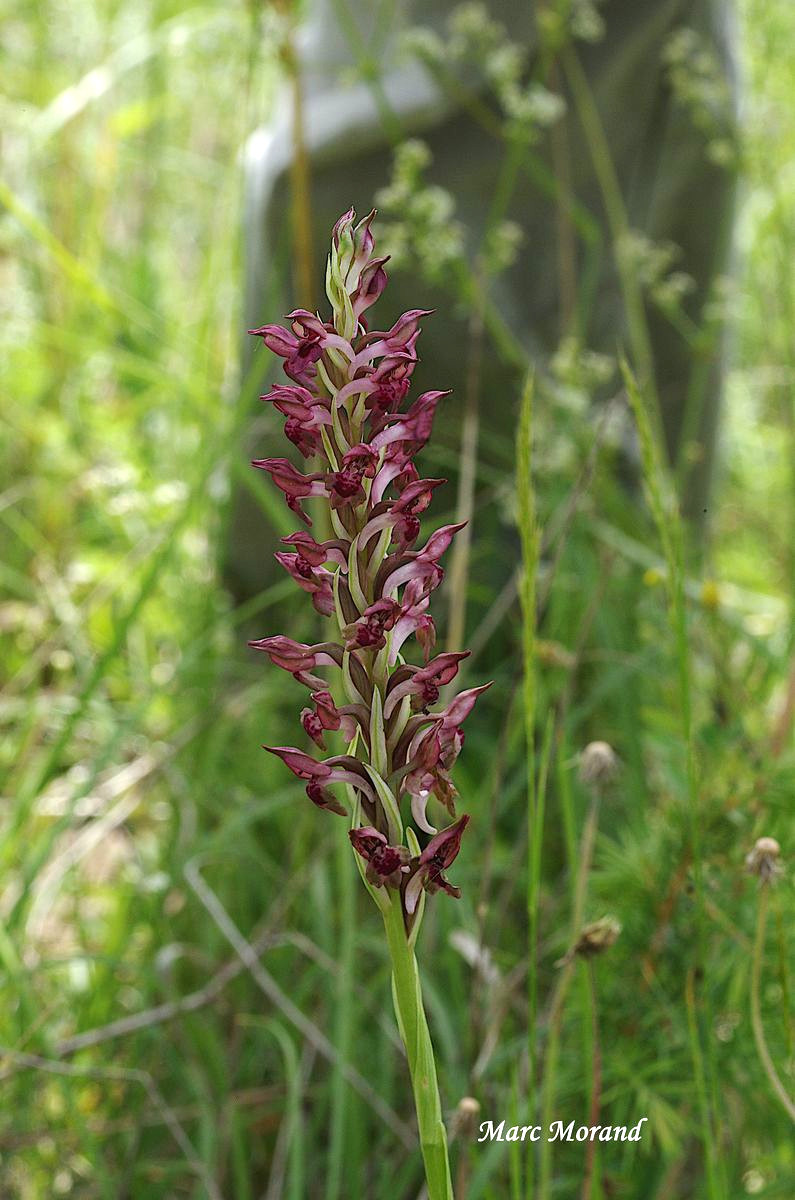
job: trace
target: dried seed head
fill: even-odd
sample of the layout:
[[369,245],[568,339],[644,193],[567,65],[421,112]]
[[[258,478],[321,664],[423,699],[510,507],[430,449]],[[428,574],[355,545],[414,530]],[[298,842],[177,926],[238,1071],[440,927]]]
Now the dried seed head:
[[601,741],[595,741],[588,744],[582,751],[579,757],[579,772],[581,781],[585,784],[590,786],[603,784],[611,780],[616,776],[619,766],[619,759],[615,752],[607,742]]
[[576,666],[577,660],[575,655],[559,642],[539,639],[536,643],[536,651],[539,661],[546,666],[560,667],[570,671]]
[[617,919],[611,916],[605,916],[583,928],[574,949],[574,953],[586,957],[591,957],[602,952],[612,946],[616,941],[621,931],[621,926]]
[[467,1139],[474,1137],[481,1109],[479,1101],[471,1096],[465,1096],[460,1100],[452,1117],[451,1124],[451,1132],[455,1135]]
[[766,883],[774,879],[783,872],[779,860],[781,851],[779,843],[771,837],[763,837],[758,839],[753,848],[746,858],[746,866],[749,872],[757,875],[762,883]]

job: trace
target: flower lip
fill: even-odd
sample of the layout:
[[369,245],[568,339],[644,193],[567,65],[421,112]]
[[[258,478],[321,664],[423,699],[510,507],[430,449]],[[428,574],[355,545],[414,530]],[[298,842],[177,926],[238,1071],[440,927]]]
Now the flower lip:
[[444,873],[458,855],[463,833],[471,818],[465,813],[453,824],[432,837],[418,858],[413,859],[410,865],[413,871],[405,890],[404,900],[406,911],[410,917],[415,912],[422,889],[432,892],[442,889],[455,898],[460,898],[460,889],[448,881]]
[[376,828],[369,826],[349,830],[349,838],[355,850],[369,864],[366,873],[369,882],[377,887],[385,885],[399,888],[403,877],[409,870],[408,862],[409,854],[405,846],[390,846],[386,837]]
[[401,606],[390,599],[382,599],[370,605],[358,620],[346,627],[346,649],[350,650],[358,647],[378,650],[386,644],[385,633],[393,629],[401,613]]

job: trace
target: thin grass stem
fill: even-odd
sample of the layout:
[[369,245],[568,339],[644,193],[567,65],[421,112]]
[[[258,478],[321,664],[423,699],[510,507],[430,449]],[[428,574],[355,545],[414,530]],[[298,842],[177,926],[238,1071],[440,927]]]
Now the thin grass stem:
[[795,1122],[795,1103],[788,1093],[777,1071],[767,1044],[761,1012],[760,988],[764,951],[770,888],[767,883],[761,883],[752,960],[750,995],[751,1009],[751,1018],[755,1044],[760,1061],[774,1093],[792,1121]]
[[[702,810],[693,716],[691,655],[685,594],[684,539],[682,520],[663,468],[659,438],[655,437],[646,407],[637,384],[627,364],[623,360],[622,369],[639,436],[645,492],[666,560],[670,619],[674,640],[678,679],[681,728],[685,754],[687,797],[687,813],[695,892],[697,958],[700,969],[704,969],[707,953],[702,837]],[[708,1033],[706,1058],[709,1100],[702,1112],[702,1130],[710,1180],[710,1196],[724,1196],[727,1190],[720,1179],[722,1171],[717,1150],[719,1116],[713,1039]],[[700,1036],[697,1023],[690,1041],[694,1051],[694,1070],[701,1071]],[[703,1000],[707,1030],[713,1029],[709,990],[705,988]]]

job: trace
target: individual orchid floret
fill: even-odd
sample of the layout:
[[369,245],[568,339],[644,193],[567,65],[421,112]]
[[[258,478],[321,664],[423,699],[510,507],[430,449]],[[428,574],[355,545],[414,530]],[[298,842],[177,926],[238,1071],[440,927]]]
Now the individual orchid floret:
[[401,606],[392,600],[382,599],[368,606],[358,620],[345,627],[346,649],[350,650],[358,648],[376,650],[382,648],[386,643],[386,635],[395,625],[401,613]]
[[444,873],[449,867],[458,855],[462,836],[470,818],[465,813],[456,822],[433,837],[419,856],[411,861],[410,866],[412,872],[404,894],[404,903],[407,914],[414,915],[422,889],[431,893],[442,889],[455,898],[459,898],[461,894],[460,889],[449,882]]
[[385,357],[372,372],[370,378],[374,386],[368,395],[365,405],[376,421],[387,414],[396,412],[408,393],[412,374],[417,361],[415,339],[406,345],[403,350],[393,355]]
[[300,643],[281,635],[249,641],[248,645],[252,648],[267,653],[273,664],[293,674],[299,674],[310,671],[324,665],[341,666],[343,651],[341,646],[329,642],[312,645]]
[[277,325],[266,325],[248,331],[253,335],[260,336],[271,351],[286,360],[283,365],[285,373],[299,384],[311,385],[316,375],[316,364],[323,352],[321,341],[321,332],[296,321],[291,331]]
[[326,732],[342,730],[346,742],[350,742],[356,734],[357,722],[354,713],[354,706],[344,706],[343,709],[338,709],[330,693],[322,689],[311,693],[311,699],[315,708],[306,707],[302,710],[300,716],[304,730],[320,749],[326,750],[324,736]]
[[355,363],[366,361],[364,356],[369,360],[399,353],[405,349],[416,335],[423,317],[432,315],[433,310],[415,309],[401,315],[390,330],[385,333],[370,333],[361,340],[363,348],[356,357]]
[[440,399],[451,392],[431,391],[421,395],[404,415],[391,424],[386,425],[373,439],[371,444],[374,449],[379,450],[389,446],[400,446],[401,455],[409,460],[424,447],[431,435],[436,408]]
[[287,418],[284,427],[285,436],[294,444],[304,458],[310,458],[322,449],[321,428],[332,424],[332,417],[327,405],[315,399],[307,388],[282,385],[274,385],[270,393],[260,397],[261,401],[271,402],[278,411]]
[[268,472],[276,485],[284,493],[287,506],[309,525],[313,523],[302,507],[300,500],[314,496],[321,496],[325,494],[325,476],[321,473],[303,475],[285,458],[270,458],[259,460],[252,460],[252,467]]
[[438,723],[435,724],[423,734],[415,748],[413,743],[409,753],[409,767],[402,781],[402,789],[410,795],[412,816],[419,829],[434,835],[437,831],[430,823],[427,816],[427,805],[432,795],[445,806],[451,816],[455,816],[454,802],[457,792],[447,772],[441,763],[441,745],[438,732]]
[[319,544],[307,531],[300,531],[286,537],[281,538],[282,543],[295,550],[298,555],[308,564],[314,567],[318,567],[327,563],[332,563],[341,568],[344,572],[347,571],[347,548],[345,543],[340,540],[329,540]]
[[439,565],[439,561],[448,548],[454,537],[467,523],[458,523],[442,527],[433,533],[424,547],[420,551],[397,554],[386,560],[380,569],[377,581],[385,594],[394,594],[398,588],[412,580],[419,582],[423,590],[423,594],[427,594],[438,586],[443,577],[443,571]]
[[459,663],[470,655],[470,651],[444,653],[431,660],[425,668],[415,668],[406,666],[398,668],[391,678],[387,690],[387,697],[384,708],[384,714],[388,717],[402,698],[411,695],[414,710],[424,710],[439,699],[440,688],[451,682],[457,673]]
[[406,550],[416,541],[420,531],[419,514],[425,510],[431,502],[433,489],[446,481],[439,479],[425,480],[419,479],[407,485],[403,490],[393,506],[392,511],[395,518],[392,540],[399,552]]
[[333,510],[348,504],[357,506],[364,500],[363,479],[373,479],[376,469],[377,454],[369,445],[359,444],[349,449],[343,457],[341,469],[332,473],[328,483],[330,502]]
[[431,718],[417,715],[408,721],[406,729],[395,750],[395,759],[400,760],[404,757],[406,764],[400,788],[411,796],[412,813],[418,826],[427,832],[436,833],[427,818],[426,809],[431,795],[444,806],[451,816],[455,816],[455,800],[458,794],[450,773],[464,744],[463,722],[472,710],[479,696],[492,685],[486,684],[460,693],[442,713],[434,714]]
[[334,611],[334,602],[332,586],[333,574],[323,567],[314,567],[299,553],[276,552],[274,556],[300,587],[310,595],[314,606],[321,615],[331,616]]
[[426,666],[436,641],[436,628],[433,619],[427,611],[430,601],[430,597],[421,580],[411,580],[404,588],[399,618],[395,625],[390,645],[390,665],[394,665],[405,641],[413,634],[422,652]]
[[387,283],[387,276],[384,268],[389,259],[389,255],[378,259],[371,260],[361,272],[358,285],[352,294],[351,298],[354,315],[361,323],[363,313],[376,302],[382,293]]
[[462,691],[453,699],[444,711],[440,714],[440,728],[439,733],[442,760],[446,768],[450,769],[459,755],[464,743],[463,723],[473,709],[479,697],[492,686],[491,682]]
[[[307,794],[318,807],[332,808],[330,794],[326,792],[327,786],[336,783],[347,783],[359,790],[363,799],[373,806],[377,804],[376,794],[361,762],[352,756],[341,755],[320,761],[294,747],[277,747],[263,746],[267,751],[281,758],[292,772],[300,779],[308,783]],[[346,815],[345,809],[338,805],[332,809],[341,815]]]
[[356,852],[367,862],[366,877],[373,887],[385,886],[399,889],[405,875],[409,870],[409,852],[405,846],[391,846],[384,835],[373,827],[361,827],[349,831],[349,838]]

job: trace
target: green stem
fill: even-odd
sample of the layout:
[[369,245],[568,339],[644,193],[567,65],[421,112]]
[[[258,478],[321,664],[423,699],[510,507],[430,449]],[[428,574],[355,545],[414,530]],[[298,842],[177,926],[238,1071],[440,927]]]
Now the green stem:
[[657,426],[662,427],[655,379],[653,354],[642,290],[634,268],[627,260],[622,243],[629,230],[629,219],[609,144],[587,77],[576,53],[571,47],[565,47],[562,56],[562,64],[586,138],[587,145],[602,197],[613,246],[613,252],[626,314],[628,333],[634,359],[642,380],[645,392],[651,402],[651,416]]
[[761,1013],[760,988],[765,939],[766,925],[769,902],[769,885],[761,884],[751,972],[751,1016],[754,1038],[759,1058],[772,1089],[791,1119],[795,1123],[795,1104],[789,1095],[777,1071],[767,1045]]
[[[552,1120],[556,1089],[556,1082],[563,1009],[574,971],[576,960],[572,957],[564,965],[558,978],[550,1006],[547,1044],[545,1053],[543,1077],[541,1088],[541,1117],[542,1129],[548,1130]],[[545,1138],[541,1143],[538,1190],[537,1195],[540,1200],[549,1200],[552,1181],[552,1151],[550,1142]]]
[[[670,622],[675,641],[682,737],[684,745],[687,787],[687,810],[695,892],[695,948],[698,966],[704,971],[707,960],[706,907],[702,847],[702,802],[693,714],[693,688],[691,653],[685,591],[684,531],[678,505],[672,501],[662,457],[661,442],[654,434],[648,409],[627,364],[622,361],[622,371],[638,431],[647,499],[663,550],[668,572]],[[701,1107],[703,1137],[709,1173],[709,1195],[714,1198],[727,1195],[723,1180],[723,1161],[718,1151],[720,1127],[714,1040],[708,1033],[706,1039],[706,1089]],[[700,1031],[694,986],[691,981],[693,996],[693,1023],[691,1031],[691,1045],[696,1076],[703,1070],[701,1048],[703,1035]],[[712,1008],[709,987],[704,987],[702,1000],[707,1031],[713,1028]]]
[[[563,1012],[576,963],[574,955],[569,953],[559,975],[550,1006],[548,1026],[548,1037],[545,1055],[541,1092],[542,1128],[548,1129],[552,1121]],[[591,800],[578,852],[578,868],[573,890],[573,902],[571,944],[573,950],[582,928],[587,898],[588,883],[598,828],[600,794],[598,788],[591,791]],[[549,1141],[542,1141],[541,1148],[538,1197],[542,1200],[548,1200],[552,1183],[552,1152]]]
[[420,980],[415,955],[406,933],[401,905],[395,896],[382,912],[392,966],[393,996],[399,1029],[406,1050],[414,1095],[420,1143],[425,1169],[429,1200],[453,1200],[453,1193],[445,1128],[443,1122],[434,1054],[423,1004]]
[[540,889],[540,840],[543,830],[543,813],[539,811],[539,794],[536,782],[535,728],[537,715],[537,578],[540,550],[540,539],[537,520],[532,463],[533,435],[533,376],[529,372],[522,395],[517,452],[517,522],[522,546],[522,572],[520,586],[522,618],[523,695],[528,815],[528,854],[527,899],[529,941],[528,952],[528,997],[529,1001],[528,1042],[529,1078],[532,1086],[535,1074],[535,1028],[537,985],[537,961],[538,901]]
[[346,1149],[350,1144],[351,1116],[351,1092],[340,1063],[350,1060],[353,1040],[353,1022],[355,1007],[352,990],[355,967],[355,879],[351,867],[350,846],[347,839],[339,839],[335,875],[335,888],[339,897],[339,932],[338,953],[339,971],[336,993],[335,1035],[334,1040],[340,1059],[335,1068],[332,1086],[332,1099],[329,1141],[328,1172],[326,1180],[326,1200],[338,1200],[344,1189]]

